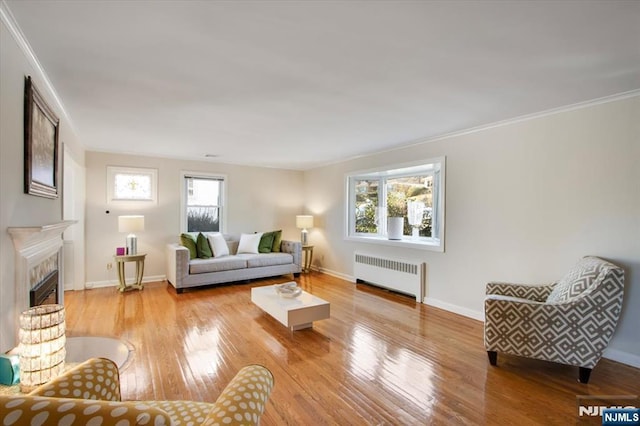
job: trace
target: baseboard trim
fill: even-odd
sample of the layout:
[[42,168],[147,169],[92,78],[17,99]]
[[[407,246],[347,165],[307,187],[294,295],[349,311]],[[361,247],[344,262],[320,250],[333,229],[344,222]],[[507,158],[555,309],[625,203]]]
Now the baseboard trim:
[[482,312],[473,310],[449,303],[436,299],[426,297],[423,301],[425,304],[451,312],[470,318],[480,321],[484,322],[484,316]]
[[315,271],[329,275],[338,278],[351,282],[355,282],[355,278],[349,275],[328,269],[319,267],[313,267],[312,269]]
[[[107,280],[103,281],[97,281],[89,282],[85,283],[85,289],[91,289],[109,287],[117,287],[120,283],[116,280]],[[147,283],[161,281],[167,280],[165,275],[159,275],[157,276],[144,276],[142,282]],[[133,281],[133,277],[127,279],[127,283]]]
[[640,368],[640,356],[638,355],[616,349],[612,348],[606,348],[603,354],[604,358],[637,368]]

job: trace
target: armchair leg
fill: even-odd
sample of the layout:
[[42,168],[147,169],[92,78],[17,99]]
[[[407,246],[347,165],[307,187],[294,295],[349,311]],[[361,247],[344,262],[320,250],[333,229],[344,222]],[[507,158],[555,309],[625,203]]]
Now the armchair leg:
[[495,351],[487,351],[488,356],[490,364],[493,366],[496,366],[497,364],[497,352]]
[[590,378],[590,376],[592,369],[583,367],[579,367],[579,382],[585,384],[587,384]]

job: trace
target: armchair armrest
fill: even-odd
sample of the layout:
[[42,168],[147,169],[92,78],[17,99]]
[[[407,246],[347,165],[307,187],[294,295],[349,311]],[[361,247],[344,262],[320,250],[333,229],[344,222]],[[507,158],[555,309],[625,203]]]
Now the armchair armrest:
[[29,395],[34,396],[86,399],[96,400],[117,401],[121,401],[119,373],[117,366],[113,361],[103,358],[92,358],[78,365],[67,371],[53,380],[34,389]]
[[84,425],[97,424],[168,425],[173,424],[170,416],[163,410],[133,401],[131,402],[88,400],[69,398],[55,398],[26,395],[14,395],[10,396],[0,395],[0,424],[15,424],[19,425],[38,424],[48,424],[72,424]]
[[[240,370],[233,379],[225,388],[216,401],[212,409],[205,420],[204,424],[216,423],[238,425],[242,424],[249,425],[258,425],[268,398],[274,385],[274,377],[266,367],[259,365],[248,365]],[[235,407],[234,411],[231,407]]]
[[530,285],[501,282],[490,282],[486,284],[485,293],[487,295],[500,295],[509,296],[521,299],[526,299],[539,302],[544,302],[552,291],[556,283],[537,285]]

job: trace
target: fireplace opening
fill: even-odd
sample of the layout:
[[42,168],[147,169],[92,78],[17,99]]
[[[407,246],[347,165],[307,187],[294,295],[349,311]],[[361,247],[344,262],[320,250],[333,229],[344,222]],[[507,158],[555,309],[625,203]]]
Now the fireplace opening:
[[49,304],[57,304],[59,300],[58,293],[58,269],[49,274],[39,283],[34,286],[30,291],[30,307],[32,307]]

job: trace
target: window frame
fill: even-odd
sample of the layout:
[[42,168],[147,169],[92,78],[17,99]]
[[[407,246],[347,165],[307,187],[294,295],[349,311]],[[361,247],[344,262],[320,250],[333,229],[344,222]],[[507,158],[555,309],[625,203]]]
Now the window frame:
[[[107,204],[111,205],[138,204],[148,204],[153,205],[157,204],[158,182],[158,169],[152,168],[126,167],[118,166],[107,166],[107,176],[106,180],[107,184]],[[115,179],[116,175],[148,175],[150,178],[150,194],[149,198],[116,198]]]
[[221,204],[219,207],[219,232],[225,233],[227,228],[226,212],[227,206],[227,191],[228,179],[226,175],[222,174],[203,172],[182,171],[180,179],[180,232],[187,232],[187,209],[188,197],[186,181],[187,178],[193,178],[217,180],[221,181],[220,196]]
[[[445,198],[446,157],[442,156],[409,163],[405,163],[352,172],[345,174],[345,213],[344,236],[345,240],[351,241],[444,252],[445,246]],[[387,236],[387,186],[386,181],[390,179],[430,174],[434,176],[433,188],[433,231],[435,235],[431,237],[415,237],[403,235],[402,240],[389,240]],[[360,180],[378,180],[378,233],[359,233],[355,231],[355,216],[356,198],[355,183]]]

